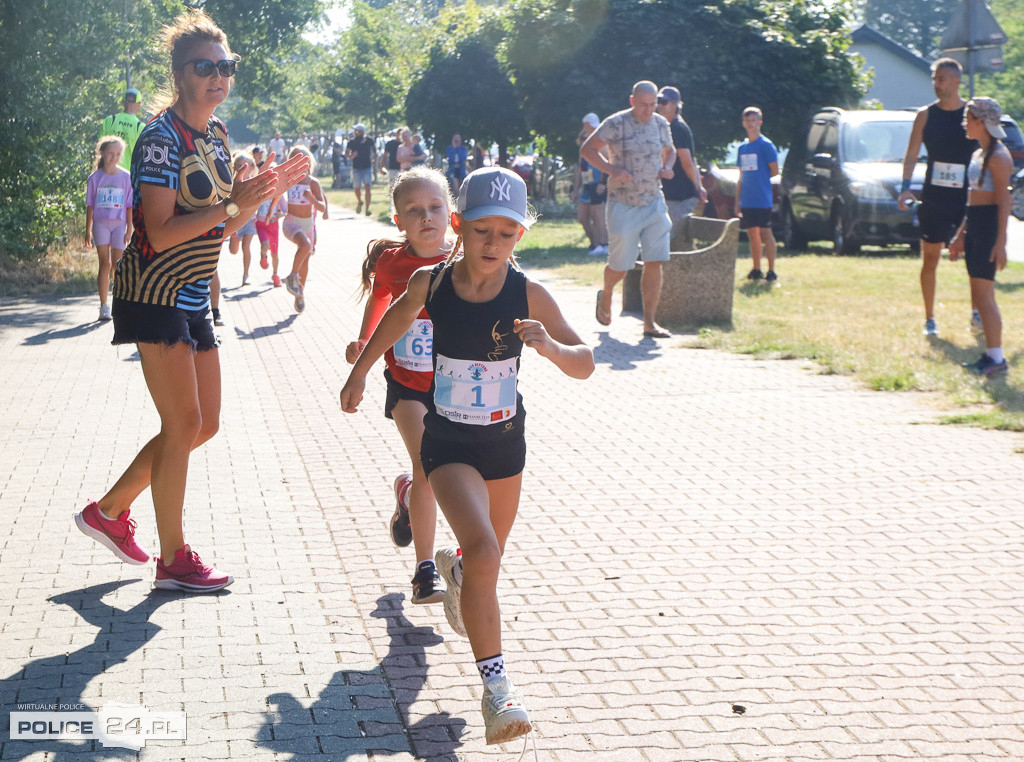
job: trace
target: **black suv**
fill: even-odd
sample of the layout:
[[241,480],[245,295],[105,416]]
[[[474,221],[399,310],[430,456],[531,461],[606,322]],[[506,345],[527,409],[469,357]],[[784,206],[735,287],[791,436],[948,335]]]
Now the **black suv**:
[[[782,171],[782,239],[787,248],[803,249],[809,241],[830,239],[837,253],[855,254],[862,244],[886,245],[895,244],[918,245],[919,233],[915,210],[899,210],[896,202],[902,179],[902,164],[915,116],[914,111],[852,110],[826,108],[816,114],[794,139]],[[926,167],[923,147],[910,185],[916,196],[920,194]]]

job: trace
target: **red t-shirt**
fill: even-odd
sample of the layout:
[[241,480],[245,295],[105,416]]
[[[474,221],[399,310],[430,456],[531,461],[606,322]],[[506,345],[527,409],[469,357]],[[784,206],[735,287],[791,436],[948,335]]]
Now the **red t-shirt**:
[[[425,308],[418,316],[413,328],[397,344],[386,351],[385,358],[388,369],[395,380],[407,387],[425,392],[429,390],[433,376],[432,369],[416,370],[407,366],[417,364],[429,369],[432,356],[432,326]],[[407,244],[383,251],[377,263],[371,298],[391,303],[406,291],[410,277],[418,269],[436,264],[446,259],[444,254],[429,258],[422,258],[413,253]],[[399,347],[402,355],[401,363],[396,355],[395,347]]]

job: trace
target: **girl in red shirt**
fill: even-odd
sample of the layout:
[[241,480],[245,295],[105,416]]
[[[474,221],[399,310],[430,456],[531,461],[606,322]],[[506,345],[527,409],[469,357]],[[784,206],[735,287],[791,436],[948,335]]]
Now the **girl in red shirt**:
[[[414,543],[417,564],[412,583],[414,604],[434,603],[443,599],[445,588],[435,566],[433,551],[436,521],[436,502],[420,462],[420,445],[424,429],[423,418],[432,402],[430,391],[433,376],[432,359],[432,324],[424,308],[407,332],[385,353],[387,393],[384,415],[395,421],[411,460],[412,472],[399,475],[395,481],[396,509],[390,521],[390,535],[399,548]],[[404,239],[378,239],[369,243],[362,270],[363,295],[369,293],[358,340],[351,342],[345,350],[348,363],[356,361],[390,304],[404,293],[411,275],[420,268],[432,266],[444,260],[452,247],[447,235],[448,223],[453,203],[445,176],[435,169],[416,167],[402,173],[392,188],[391,207],[393,218]]]

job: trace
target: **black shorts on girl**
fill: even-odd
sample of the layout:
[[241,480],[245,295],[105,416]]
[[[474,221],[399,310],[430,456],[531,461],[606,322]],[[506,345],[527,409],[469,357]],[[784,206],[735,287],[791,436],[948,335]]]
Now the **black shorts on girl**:
[[466,464],[476,469],[485,481],[497,480],[515,476],[522,472],[525,466],[526,448],[525,438],[521,436],[514,437],[509,440],[500,440],[492,442],[459,442],[438,439],[430,435],[429,431],[425,431],[422,438],[420,456],[425,475],[429,476],[432,471],[442,466],[454,463]]
[[386,368],[384,374],[386,382],[386,396],[384,414],[386,418],[393,420],[393,411],[399,401],[408,400],[419,402],[429,410],[433,404],[433,400],[429,391],[421,391],[407,387],[395,380]]
[[995,281],[996,263],[990,259],[998,234],[998,205],[991,205],[971,206],[967,207],[967,221],[964,257],[969,277]]
[[154,305],[114,298],[112,302],[112,314],[114,325],[114,335],[111,343],[115,345],[135,343],[160,344],[170,347],[182,342],[188,344],[193,351],[205,351],[219,347],[220,342],[215,335],[207,307],[191,311],[169,306]]
[[927,243],[937,243],[947,247],[955,234],[963,218],[964,204],[945,204],[933,201],[926,200],[921,203],[917,215],[920,232],[920,238]]

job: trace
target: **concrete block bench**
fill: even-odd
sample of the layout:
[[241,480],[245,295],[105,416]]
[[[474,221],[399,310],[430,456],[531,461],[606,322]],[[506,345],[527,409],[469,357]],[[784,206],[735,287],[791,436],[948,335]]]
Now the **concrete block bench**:
[[[677,222],[672,231],[670,260],[663,264],[663,286],[656,320],[667,324],[694,326],[731,323],[739,231],[739,218],[724,220],[690,216]],[[641,285],[642,263],[624,278],[622,307],[625,312],[642,313]],[[695,240],[701,242],[714,241],[710,245],[697,249],[693,249]]]

